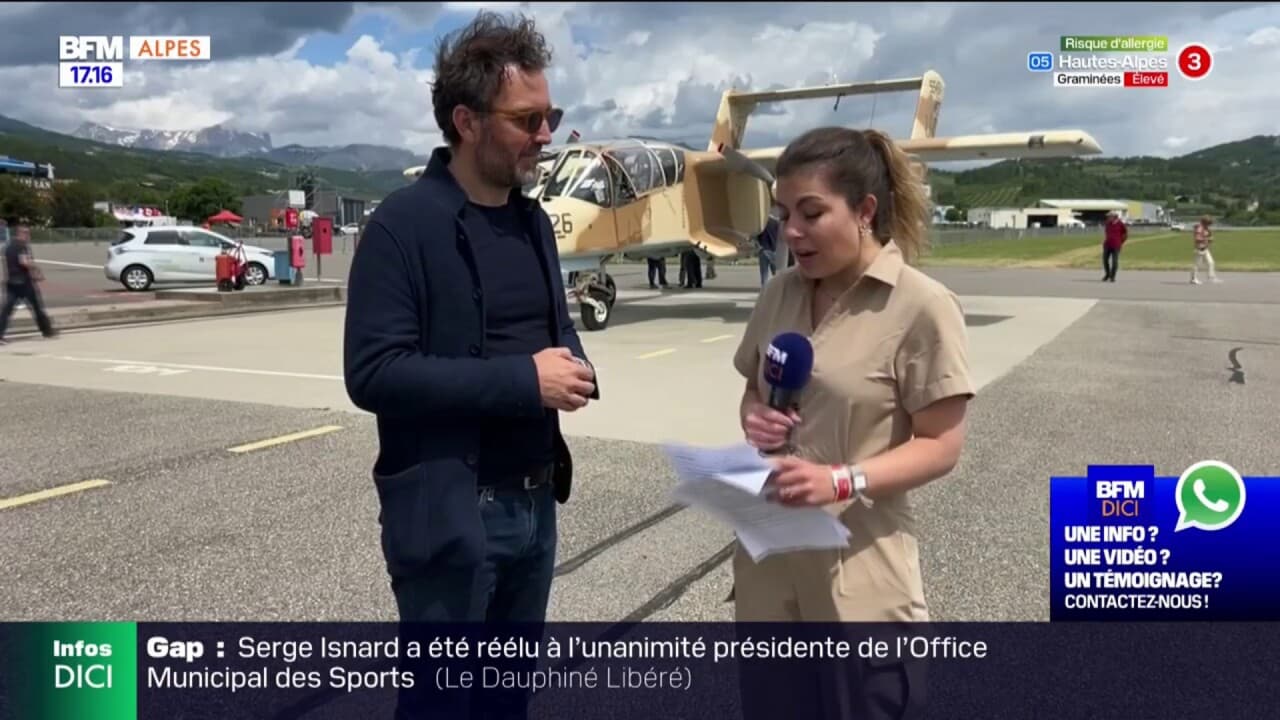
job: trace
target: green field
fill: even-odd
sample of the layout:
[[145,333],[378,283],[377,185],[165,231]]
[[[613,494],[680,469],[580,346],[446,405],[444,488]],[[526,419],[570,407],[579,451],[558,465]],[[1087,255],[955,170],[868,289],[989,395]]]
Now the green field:
[[[1219,271],[1280,271],[1280,230],[1221,230],[1215,232],[1211,252]],[[1194,256],[1193,235],[1188,232],[1163,233],[1138,242],[1128,242],[1120,254],[1120,266],[1127,269],[1189,270]],[[1071,267],[1092,267],[1101,263],[1099,254],[1094,262],[1084,262],[1078,258]]]
[[925,259],[925,264],[946,265],[974,265],[1007,266],[1039,261],[1083,248],[1096,246],[1099,241],[1091,236],[1063,236],[1059,237],[1042,237],[983,239],[936,245],[931,247]]
[[[979,240],[934,246],[922,262],[927,266],[1078,268],[1101,267],[1101,235],[1095,236]],[[1218,271],[1280,271],[1280,230],[1267,229],[1259,230],[1216,230],[1212,251]],[[1120,268],[1132,270],[1189,270],[1193,257],[1192,233],[1187,231],[1131,235],[1120,255]]]

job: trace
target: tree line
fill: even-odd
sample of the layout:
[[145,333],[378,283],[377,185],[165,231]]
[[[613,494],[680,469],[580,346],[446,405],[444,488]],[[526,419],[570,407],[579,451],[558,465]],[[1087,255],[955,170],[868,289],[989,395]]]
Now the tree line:
[[1028,207],[1045,198],[1097,198],[1134,200],[1159,204],[1179,216],[1206,213],[1233,224],[1280,224],[1280,154],[1276,139],[1254,139],[1210,152],[1205,156],[1178,158],[1063,159],[1027,161],[1006,161],[957,173],[934,172],[935,202],[964,209],[989,204]]
[[103,201],[125,206],[147,205],[160,208],[166,215],[197,224],[224,209],[241,214],[241,194],[227,182],[218,178],[205,178],[195,182],[177,186],[167,193],[132,182],[118,182],[105,185],[72,180],[55,182],[51,190],[40,190],[12,177],[0,176],[0,218],[23,219],[34,225],[67,228],[111,227],[119,222],[112,215],[95,209],[94,204]]

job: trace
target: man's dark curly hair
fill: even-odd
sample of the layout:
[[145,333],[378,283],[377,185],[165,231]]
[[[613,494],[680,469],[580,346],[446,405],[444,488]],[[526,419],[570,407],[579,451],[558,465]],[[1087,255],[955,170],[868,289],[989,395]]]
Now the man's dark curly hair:
[[436,121],[446,140],[452,145],[460,142],[460,136],[453,124],[452,115],[455,106],[464,105],[477,111],[488,111],[501,89],[507,66],[516,65],[526,72],[541,71],[551,64],[552,53],[544,37],[536,30],[533,20],[520,15],[508,19],[489,11],[481,11],[471,23],[443,38],[435,53],[435,78],[432,84],[432,99]]

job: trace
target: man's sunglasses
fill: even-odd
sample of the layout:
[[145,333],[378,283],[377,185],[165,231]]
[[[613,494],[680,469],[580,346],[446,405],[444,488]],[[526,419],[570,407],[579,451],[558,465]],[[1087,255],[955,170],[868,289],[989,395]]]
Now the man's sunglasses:
[[564,113],[563,109],[553,108],[549,110],[534,110],[514,111],[494,109],[488,112],[512,120],[519,127],[530,134],[535,134],[539,131],[544,120],[548,123],[549,131],[554,133],[558,128]]

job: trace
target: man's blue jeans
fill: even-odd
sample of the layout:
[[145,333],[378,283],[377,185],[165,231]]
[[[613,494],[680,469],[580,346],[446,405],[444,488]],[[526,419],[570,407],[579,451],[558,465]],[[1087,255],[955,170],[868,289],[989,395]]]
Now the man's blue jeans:
[[[550,484],[534,489],[481,489],[477,494],[486,542],[484,561],[475,566],[445,567],[411,578],[396,578],[392,584],[404,633],[422,642],[448,630],[429,625],[439,623],[467,623],[470,630],[486,623],[499,635],[527,634],[540,641],[553,577],[558,536],[556,503]],[[401,692],[395,719],[444,718],[463,720],[471,718],[525,718],[526,695],[521,691],[499,694],[500,690],[477,688],[475,696],[459,690],[443,694],[435,689],[436,677],[417,675],[423,671],[434,673],[434,665],[423,665],[415,674],[415,692]],[[517,669],[516,664],[503,661],[502,670]],[[417,631],[404,624],[424,623]],[[461,668],[456,662],[434,661]]]

